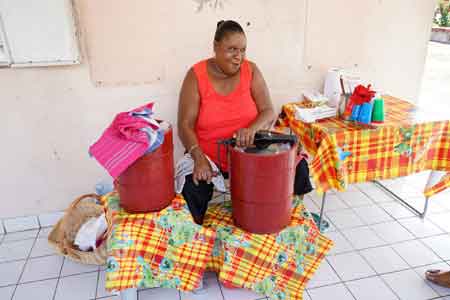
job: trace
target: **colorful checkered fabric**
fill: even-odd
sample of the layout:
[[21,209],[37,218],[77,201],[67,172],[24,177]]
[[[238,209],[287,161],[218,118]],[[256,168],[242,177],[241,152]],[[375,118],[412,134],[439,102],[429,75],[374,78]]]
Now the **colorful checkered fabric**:
[[114,192],[105,196],[107,214],[112,223],[113,228],[108,241],[108,263],[106,277],[106,290],[117,291],[135,287],[171,287],[188,292],[198,286],[205,269],[215,271],[222,282],[249,289],[272,299],[286,299],[301,300],[305,286],[319,266],[321,262],[332,246],[332,241],[321,235],[300,197],[294,197],[291,223],[288,227],[277,234],[260,235],[247,233],[233,225],[230,201],[211,205],[207,212],[203,227],[193,224],[185,202],[181,196],[177,196],[170,207],[158,213],[136,214],[128,214],[119,208],[119,196]]
[[332,241],[321,235],[310,214],[305,208],[301,197],[295,197],[294,202],[291,222],[289,226],[277,234],[251,234],[233,225],[230,201],[224,203],[211,205],[207,211],[204,226],[214,229],[217,234],[217,241],[213,251],[211,260],[208,267],[218,273],[219,280],[237,287],[245,288],[272,299],[288,299],[301,300],[306,284],[315,272],[323,259],[332,246]]
[[439,182],[431,186],[425,188],[424,193],[425,197],[429,197],[428,198],[450,187],[450,173],[447,173],[447,174],[443,176]]
[[147,288],[158,287],[176,288],[183,291],[191,291],[199,285],[211,255],[216,236],[213,230],[195,224],[183,198],[178,196],[173,200],[172,205],[157,213],[129,214],[119,208],[119,196],[114,192],[105,196],[107,214],[112,226],[112,231],[108,239],[108,254],[106,276],[106,289],[110,291],[118,291],[135,287],[143,287]]
[[[338,118],[330,118],[311,123],[305,123],[295,119],[294,107],[295,103],[284,105],[280,126],[288,126],[297,134],[306,151],[310,153],[314,158],[311,163],[311,171],[318,192],[323,192],[333,188],[343,192],[350,183],[363,182],[400,177],[426,170],[437,170],[450,172],[450,121],[431,121],[427,122],[417,119],[418,112],[411,103],[389,96],[384,96],[385,104],[385,123],[374,126],[358,124]],[[446,188],[449,184],[443,184]]]

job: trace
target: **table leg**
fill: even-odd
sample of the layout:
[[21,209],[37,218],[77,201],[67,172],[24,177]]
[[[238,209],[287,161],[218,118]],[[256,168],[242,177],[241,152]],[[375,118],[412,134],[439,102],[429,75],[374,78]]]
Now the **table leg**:
[[322,221],[324,210],[326,196],[326,192],[324,192],[322,196],[322,200],[320,212],[318,226],[320,231],[322,231]]
[[428,207],[428,203],[429,197],[426,197],[425,200],[424,209],[422,214],[421,217],[424,218],[426,214]]
[[416,214],[422,218],[424,218],[426,214],[428,207],[428,202],[429,198],[427,197],[425,198],[425,202],[423,211],[420,211],[415,208],[402,198],[388,188],[380,182],[375,180],[374,183],[382,189],[388,193],[395,199],[399,201],[404,205],[411,210]]
[[137,300],[137,288],[130,288],[125,290],[124,290],[120,292],[120,296],[121,300]]

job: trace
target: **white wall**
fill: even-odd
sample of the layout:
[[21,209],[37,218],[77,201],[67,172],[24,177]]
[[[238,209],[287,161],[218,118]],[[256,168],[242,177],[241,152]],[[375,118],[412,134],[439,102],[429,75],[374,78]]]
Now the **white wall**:
[[[147,84],[97,86],[88,63],[94,60],[85,54],[83,64],[79,66],[23,69],[0,69],[0,101],[3,113],[0,119],[0,136],[2,140],[0,151],[0,189],[2,193],[0,218],[36,214],[64,209],[73,198],[83,193],[91,192],[95,183],[107,175],[86,151],[112,119],[115,113],[133,108],[149,100],[157,101],[157,115],[175,124],[179,88],[187,67],[211,53],[210,45],[216,21],[223,18],[232,18],[244,22],[248,20],[252,23],[247,29],[250,58],[260,66],[268,83],[276,108],[298,96],[303,88],[321,88],[325,71],[332,66],[355,66],[370,81],[385,91],[415,101],[418,96],[434,4],[433,0],[355,0],[303,1],[295,0],[277,1],[273,0],[225,1],[225,7],[216,11],[208,8],[195,12],[199,1],[185,0],[173,7],[175,19],[167,19],[167,14],[158,20],[162,27],[166,22],[178,22],[200,28],[194,41],[191,35],[176,33],[177,43],[173,44],[169,33],[160,43],[174,45],[170,51],[149,64],[164,61],[164,79]],[[156,5],[174,5],[161,0],[147,0]],[[353,5],[362,11],[360,19],[348,5]],[[81,24],[83,31],[81,41],[85,50],[86,27]],[[176,156],[182,152],[177,140]],[[127,22],[125,17],[116,22]],[[178,9],[185,10],[186,14],[179,13]],[[79,0],[77,4],[81,7],[83,1]]]

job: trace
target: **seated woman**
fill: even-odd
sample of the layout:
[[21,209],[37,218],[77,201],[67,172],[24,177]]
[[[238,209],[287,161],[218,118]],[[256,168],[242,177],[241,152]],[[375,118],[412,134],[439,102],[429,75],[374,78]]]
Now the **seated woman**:
[[[202,224],[210,200],[213,194],[212,178],[217,175],[213,170],[208,158],[223,172],[229,170],[224,146],[222,150],[220,163],[217,148],[217,140],[236,137],[237,146],[247,147],[252,145],[256,131],[270,128],[276,117],[270,98],[269,92],[261,72],[254,63],[246,60],[246,53],[247,43],[246,36],[242,28],[237,22],[229,20],[218,22],[214,39],[214,57],[200,61],[189,70],[184,80],[180,94],[178,116],[178,129],[180,138],[185,148],[194,161],[193,173],[186,176],[182,192],[192,215],[196,223]],[[302,160],[297,166],[294,187],[294,194],[301,195],[310,192],[312,188],[309,179],[309,173],[306,161]]]

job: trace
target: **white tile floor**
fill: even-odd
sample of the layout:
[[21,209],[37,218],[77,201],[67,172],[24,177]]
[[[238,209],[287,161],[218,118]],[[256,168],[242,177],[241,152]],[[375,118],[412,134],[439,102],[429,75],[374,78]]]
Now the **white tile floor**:
[[[431,268],[450,268],[450,192],[446,192],[430,200],[430,210],[425,220],[420,219],[371,183],[354,185],[347,193],[332,193],[325,211],[326,218],[331,222],[330,230],[326,233],[336,244],[308,285],[304,296],[304,300],[327,300],[331,299],[346,300],[416,300],[435,299],[450,300],[450,289],[441,288],[424,280],[424,271]],[[71,300],[111,299],[119,300],[118,296],[109,294],[104,288],[104,269],[96,266],[79,265],[69,260],[56,256],[46,242],[49,229],[45,228],[39,231],[34,230],[0,236],[0,300],[20,299],[47,300]],[[250,300],[266,298],[245,290],[229,290],[220,285],[215,274],[209,273],[206,276],[206,289],[203,294],[181,293],[174,290],[160,289],[150,289],[139,291],[139,300]],[[389,186],[400,191],[410,199],[416,199],[421,196],[417,188],[412,192],[407,189],[415,179],[407,178],[389,182]],[[318,211],[321,198],[311,193],[305,200],[308,208],[313,211]]]

